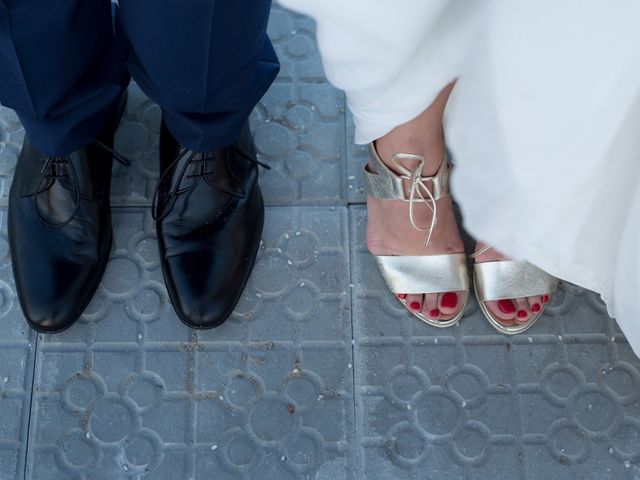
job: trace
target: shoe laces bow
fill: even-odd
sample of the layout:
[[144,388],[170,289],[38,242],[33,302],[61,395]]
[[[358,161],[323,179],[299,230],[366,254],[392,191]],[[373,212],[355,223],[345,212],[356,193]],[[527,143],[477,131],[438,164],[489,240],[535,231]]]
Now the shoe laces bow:
[[[413,154],[399,153],[393,155],[392,162],[401,179],[406,180],[409,184],[409,194],[408,198],[409,206],[409,220],[413,228],[422,232],[427,232],[426,240],[423,245],[428,246],[431,240],[433,232],[437,223],[437,205],[435,197],[427,185],[427,182],[433,182],[435,178],[434,176],[427,177],[421,176],[425,161],[424,157]],[[432,215],[430,223],[427,227],[420,227],[416,222],[414,210],[415,205],[425,203],[431,211]],[[399,160],[407,160],[416,161],[415,167],[410,169],[401,164]]]
[[[41,210],[37,200],[35,204],[36,211],[41,220],[52,227],[62,227],[68,224],[75,216],[79,209],[81,193],[77,173],[69,155],[58,155],[56,156],[47,156],[41,170],[42,178],[41,182],[36,190],[36,194],[42,193],[48,189],[55,180],[65,178],[71,176],[73,180],[74,204],[74,208],[64,221],[56,223],[52,223]],[[106,152],[115,160],[125,166],[131,165],[131,161],[121,154],[96,139],[93,144]],[[67,172],[71,172],[70,176]]]
[[[204,176],[212,174],[212,172],[207,171],[205,167],[206,163],[218,159],[212,152],[205,152],[189,151],[183,147],[181,151],[176,158],[163,173],[159,180],[153,196],[152,205],[152,218],[157,221],[164,219],[172,209],[180,192],[180,186],[183,177],[190,179]],[[270,170],[270,166],[256,159],[251,155],[235,145],[231,145],[229,148],[233,149],[238,155],[248,161],[264,168]],[[166,183],[172,181],[172,173],[185,155],[188,155],[180,170],[171,190],[166,194],[161,195],[161,190]],[[200,164],[200,170],[196,173],[186,174],[188,167],[192,164]],[[161,196],[168,199],[160,213],[159,201]]]

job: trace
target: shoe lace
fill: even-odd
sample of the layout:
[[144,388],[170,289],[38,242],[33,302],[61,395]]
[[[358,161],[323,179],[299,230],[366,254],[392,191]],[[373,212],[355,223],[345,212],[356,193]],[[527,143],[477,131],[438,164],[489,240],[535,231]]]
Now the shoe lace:
[[[52,227],[62,227],[68,224],[75,216],[79,209],[81,193],[78,180],[78,176],[72,161],[70,155],[59,155],[55,156],[47,156],[41,170],[41,181],[36,190],[36,195],[47,190],[55,180],[59,179],[73,177],[74,207],[73,211],[64,222],[54,223],[50,222],[41,211],[38,202],[35,201],[36,212],[42,221]],[[108,153],[114,159],[125,166],[130,166],[131,162],[126,157],[96,139],[93,144]]]
[[473,253],[469,255],[469,258],[474,259],[478,257],[487,251],[493,248],[495,246],[492,244],[485,244],[485,245]]
[[[173,187],[164,197],[170,199],[161,213],[159,213],[159,204],[160,192],[165,184],[171,180],[171,174],[181,160],[184,154],[179,154],[162,175],[159,180],[154,193],[152,204],[152,218],[157,221],[165,218],[172,209],[180,192],[179,187],[184,177],[189,179],[202,177],[215,174],[215,171],[207,171],[206,164],[218,158],[212,154],[215,152],[204,152],[188,151],[186,160],[183,164]],[[271,170],[270,166],[258,160],[240,148],[232,144],[229,148],[233,149],[238,155],[250,162],[266,169]],[[199,164],[200,166],[197,173],[185,174],[190,164]]]
[[[428,246],[431,240],[433,232],[437,223],[437,205],[436,200],[431,190],[427,187],[426,182],[433,181],[434,177],[426,177],[422,176],[422,172],[425,161],[424,157],[412,154],[399,153],[392,156],[392,161],[396,170],[400,173],[399,177],[409,182],[410,187],[409,196],[409,220],[413,228],[419,231],[428,232],[424,245]],[[426,204],[432,213],[431,221],[428,227],[422,228],[416,223],[414,211],[415,205],[422,203]],[[399,160],[406,160],[417,161],[415,168],[410,169],[401,164]]]

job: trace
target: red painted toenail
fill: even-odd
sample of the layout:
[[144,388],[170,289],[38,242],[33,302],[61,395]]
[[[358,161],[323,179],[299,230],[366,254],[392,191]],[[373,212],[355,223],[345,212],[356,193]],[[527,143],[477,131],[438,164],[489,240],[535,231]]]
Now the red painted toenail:
[[410,303],[410,308],[415,311],[416,311],[420,310],[421,306],[419,302],[415,302],[415,301]]
[[524,310],[520,310],[517,312],[517,316],[520,318],[525,318],[527,316],[527,312]]
[[499,308],[502,313],[507,314],[511,314],[515,312],[516,310],[515,304],[510,300],[499,300],[497,303]]
[[455,308],[457,305],[458,301],[457,294],[452,292],[446,292],[442,297],[441,303],[443,307],[448,308]]
[[541,306],[540,305],[536,303],[537,304],[533,304],[531,308],[533,312],[539,312],[541,310]]
[[440,311],[438,309],[434,309],[430,311],[429,314],[430,317],[438,317],[440,315]]
[[407,294],[400,293],[399,295],[398,293],[398,297],[403,300],[406,299],[407,295]]
[[547,301],[548,303],[549,297],[548,295],[547,295],[543,295],[542,297],[542,301],[546,303]]

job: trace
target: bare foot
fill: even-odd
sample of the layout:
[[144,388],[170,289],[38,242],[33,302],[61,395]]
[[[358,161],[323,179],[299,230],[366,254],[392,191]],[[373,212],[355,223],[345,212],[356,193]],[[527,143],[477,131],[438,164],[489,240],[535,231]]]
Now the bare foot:
[[[526,323],[537,313],[541,311],[543,307],[550,299],[550,293],[542,295],[512,299],[506,299],[495,301],[489,301],[485,302],[486,306],[493,315],[495,319],[505,326],[514,326]],[[510,260],[492,247],[474,258],[477,263],[481,263],[495,261]],[[486,245],[478,241],[476,248],[477,252]]]

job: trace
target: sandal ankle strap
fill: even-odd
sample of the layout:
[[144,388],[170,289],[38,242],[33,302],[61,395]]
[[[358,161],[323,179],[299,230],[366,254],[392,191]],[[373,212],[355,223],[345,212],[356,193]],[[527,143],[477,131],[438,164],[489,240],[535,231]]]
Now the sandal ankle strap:
[[[438,171],[434,176],[422,177],[422,170],[426,159],[419,155],[404,153],[395,154],[392,158],[393,166],[401,173],[397,174],[388,167],[380,158],[372,142],[369,146],[369,155],[376,171],[372,173],[366,164],[364,170],[366,182],[366,190],[368,195],[380,199],[389,199],[411,201],[410,197],[405,194],[405,181],[411,184],[418,180],[426,190],[425,182],[431,182],[431,195],[435,201],[449,194],[448,181],[450,164],[446,155]],[[416,161],[415,167],[411,170],[398,162],[404,159]]]
[[[438,171],[434,176],[425,177],[421,175],[426,158],[419,155],[404,153],[393,154],[392,160],[393,166],[401,173],[397,174],[382,162],[372,142],[369,147],[370,158],[376,170],[375,174],[365,165],[364,170],[367,194],[375,198],[389,200],[401,200],[409,202],[409,221],[417,231],[428,232],[424,245],[429,245],[434,228],[437,223],[437,201],[448,194],[448,179],[450,167],[446,154]],[[422,228],[417,225],[414,218],[414,207],[415,203],[424,203],[432,210],[432,219],[430,225],[426,228]],[[415,161],[415,165],[412,170],[398,162],[402,159]],[[409,184],[409,195],[405,193],[405,181]],[[426,184],[430,182],[430,187]]]
[[485,244],[485,245],[473,253],[468,256],[470,259],[474,259],[486,252],[492,248],[493,248],[493,244]]

